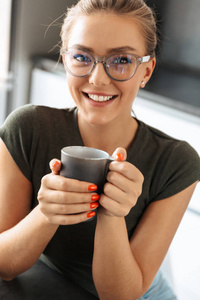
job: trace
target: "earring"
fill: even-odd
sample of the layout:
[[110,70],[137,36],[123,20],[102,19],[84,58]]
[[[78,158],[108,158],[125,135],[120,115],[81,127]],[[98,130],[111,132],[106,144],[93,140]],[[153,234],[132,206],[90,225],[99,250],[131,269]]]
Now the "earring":
[[143,89],[145,86],[145,81],[141,81],[143,82],[141,84]]

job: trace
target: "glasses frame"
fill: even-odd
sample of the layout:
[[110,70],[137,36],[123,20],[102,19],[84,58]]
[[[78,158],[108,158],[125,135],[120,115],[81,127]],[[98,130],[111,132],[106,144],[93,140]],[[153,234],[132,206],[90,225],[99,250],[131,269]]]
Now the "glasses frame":
[[[102,63],[105,71],[108,76],[112,79],[116,81],[120,81],[120,82],[129,80],[130,79],[134,76],[139,66],[143,63],[149,62],[150,60],[153,56],[149,55],[145,56],[140,56],[130,53],[121,53],[122,54],[130,55],[134,57],[136,60],[136,65],[135,69],[133,73],[129,78],[125,79],[117,79],[113,77],[109,74],[109,68],[107,68],[106,63],[109,58],[116,55],[120,55],[120,53],[117,53],[110,54],[102,57],[95,55],[89,51],[82,49],[72,48],[68,48],[70,49],[61,49],[60,54],[62,57],[63,58],[63,62],[68,72],[72,75],[76,77],[82,78],[91,75],[91,74],[95,68],[95,67],[98,63]],[[75,50],[79,50],[88,53],[93,59],[93,66],[90,72],[84,75],[77,75],[72,72],[68,67],[65,61],[65,55],[70,51],[74,49]]]

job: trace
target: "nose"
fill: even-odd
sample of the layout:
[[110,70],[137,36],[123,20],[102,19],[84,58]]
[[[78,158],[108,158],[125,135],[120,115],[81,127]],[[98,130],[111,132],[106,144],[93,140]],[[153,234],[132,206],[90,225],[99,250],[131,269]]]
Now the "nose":
[[107,85],[110,84],[111,79],[110,78],[107,74],[105,70],[102,62],[97,62],[93,71],[90,75],[89,78],[89,82],[97,87],[99,87],[103,85]]

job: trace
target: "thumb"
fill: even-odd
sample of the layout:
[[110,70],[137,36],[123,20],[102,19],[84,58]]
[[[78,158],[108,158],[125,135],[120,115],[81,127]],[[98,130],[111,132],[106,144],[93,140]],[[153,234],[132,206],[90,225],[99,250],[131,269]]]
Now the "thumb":
[[57,159],[54,159],[50,161],[49,165],[52,172],[52,174],[57,175],[59,175],[61,167],[61,161]]
[[112,155],[113,158],[118,161],[125,161],[127,157],[127,151],[123,148],[120,147],[116,149]]

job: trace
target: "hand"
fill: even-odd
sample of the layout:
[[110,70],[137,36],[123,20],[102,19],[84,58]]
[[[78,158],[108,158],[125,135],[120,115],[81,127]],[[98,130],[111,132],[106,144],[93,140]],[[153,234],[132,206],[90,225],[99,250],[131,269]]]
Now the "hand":
[[142,191],[142,187],[144,178],[142,174],[134,165],[130,163],[125,161],[127,156],[126,150],[122,148],[117,148],[112,156],[115,158],[115,161],[111,162],[109,166],[109,170],[107,177],[107,182],[104,186],[104,194],[102,194],[99,202],[101,206],[98,210],[99,213],[102,213],[108,216],[125,217],[135,205]]
[[53,172],[43,177],[41,181],[41,186],[38,195],[39,206],[41,211],[45,216],[49,222],[55,224],[59,225],[63,225],[76,224],[87,220],[95,215],[94,209],[98,207],[99,203],[94,201],[98,201],[100,197],[93,192],[98,188],[94,184],[87,182],[80,181],[59,176],[61,166],[61,162],[55,159],[50,162],[50,168]]

